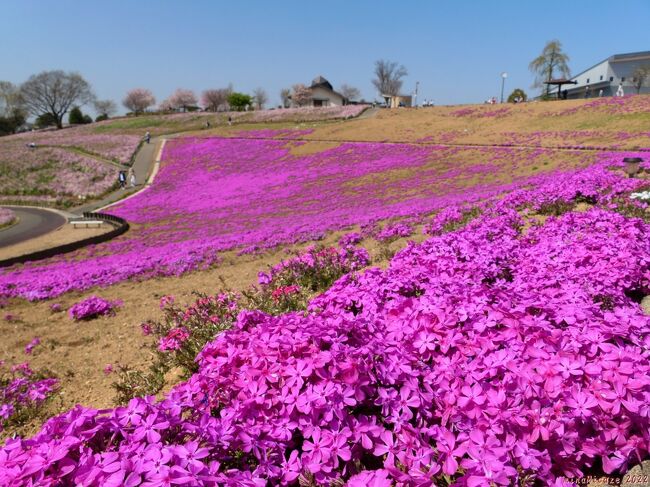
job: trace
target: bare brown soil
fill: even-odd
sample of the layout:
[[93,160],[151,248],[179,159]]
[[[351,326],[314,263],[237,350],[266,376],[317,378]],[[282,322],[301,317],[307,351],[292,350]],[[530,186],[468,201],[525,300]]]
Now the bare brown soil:
[[73,228],[72,225],[67,224],[45,235],[16,244],[0,248],[0,260],[15,257],[65,244],[74,242],[109,232],[115,228],[108,224],[98,227],[86,227]]

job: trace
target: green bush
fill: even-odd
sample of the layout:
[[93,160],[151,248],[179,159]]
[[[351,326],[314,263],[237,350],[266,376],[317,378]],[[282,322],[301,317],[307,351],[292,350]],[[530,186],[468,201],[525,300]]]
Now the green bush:
[[68,117],[69,124],[74,125],[83,124],[84,122],[84,116],[80,108],[78,107],[73,107],[70,112],[69,115],[69,119]]

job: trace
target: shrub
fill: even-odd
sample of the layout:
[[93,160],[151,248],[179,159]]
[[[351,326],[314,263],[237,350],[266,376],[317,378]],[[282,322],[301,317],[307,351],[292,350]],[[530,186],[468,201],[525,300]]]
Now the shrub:
[[121,306],[122,302],[120,301],[109,301],[96,296],[92,296],[74,305],[69,309],[69,316],[76,321],[85,320],[90,320],[97,317],[110,314],[114,314],[115,308]]
[[0,432],[10,424],[17,424],[22,423],[39,414],[42,406],[58,387],[58,380],[51,377],[48,372],[37,372],[32,370],[27,362],[9,368],[0,360]]
[[70,125],[75,125],[84,124],[84,116],[80,108],[78,107],[73,107],[70,111],[68,120]]

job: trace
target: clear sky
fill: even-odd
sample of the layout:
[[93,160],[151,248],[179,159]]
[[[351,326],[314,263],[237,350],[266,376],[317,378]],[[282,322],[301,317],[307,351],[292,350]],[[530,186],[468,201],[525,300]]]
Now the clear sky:
[[308,84],[316,75],[323,75],[337,88],[342,82],[358,87],[366,99],[374,99],[377,94],[371,84],[374,61],[381,58],[401,62],[409,71],[402,91],[412,93],[416,81],[420,82],[419,100],[431,99],[437,104],[478,103],[492,96],[500,97],[501,72],[507,71],[506,95],[517,86],[530,93],[533,78],[527,67],[549,39],[561,40],[574,75],[613,54],[650,50],[650,0],[584,1],[544,2],[524,0],[425,1],[329,0],[324,2],[269,0],[210,1],[206,0],[0,0],[0,79],[19,83],[41,70],[58,69],[79,71],[93,86],[98,96],[120,102],[128,88],[147,87],[161,101],[178,87],[200,90],[232,84],[237,91],[249,92],[259,86],[267,90],[272,104],[279,104],[279,90],[298,82]]

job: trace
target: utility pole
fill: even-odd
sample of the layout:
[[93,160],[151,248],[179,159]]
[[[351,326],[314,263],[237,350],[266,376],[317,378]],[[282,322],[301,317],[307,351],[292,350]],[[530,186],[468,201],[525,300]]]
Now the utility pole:
[[414,92],[413,101],[413,105],[416,109],[417,107],[417,97],[418,93],[419,81],[416,81],[415,94]]

